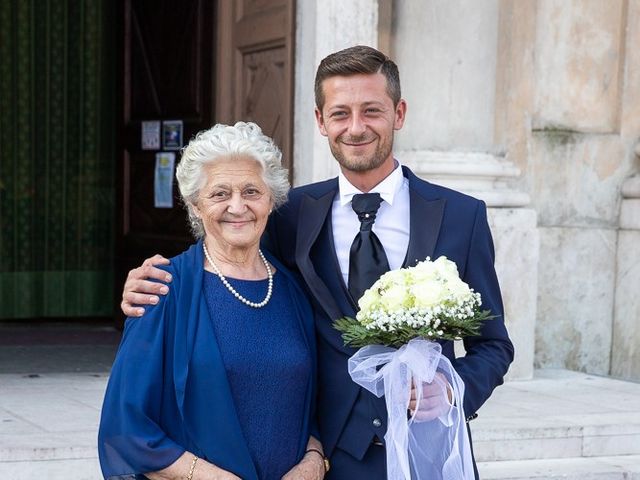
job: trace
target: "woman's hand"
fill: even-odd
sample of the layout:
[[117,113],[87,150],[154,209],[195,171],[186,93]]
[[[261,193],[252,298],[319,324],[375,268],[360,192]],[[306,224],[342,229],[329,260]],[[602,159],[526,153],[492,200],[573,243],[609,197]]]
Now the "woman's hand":
[[[172,464],[162,470],[144,474],[151,480],[182,480],[186,478],[190,478],[190,480],[243,480],[234,474],[219,467],[203,459],[199,458],[194,462],[194,455],[189,452],[185,452]],[[188,476],[191,471],[191,477]]]
[[322,457],[316,453],[312,452],[307,452],[301,461],[282,477],[282,480],[319,480],[323,479],[325,472],[324,461]]
[[322,480],[326,473],[323,449],[321,443],[315,438],[310,436],[307,446],[307,451],[301,461],[282,477],[282,480]]
[[171,262],[160,255],[145,259],[141,267],[130,270],[124,285],[121,306],[122,311],[126,316],[133,317],[141,317],[144,313],[144,308],[135,305],[153,305],[158,303],[159,299],[158,295],[164,295],[169,291],[166,284],[148,280],[153,279],[163,282],[171,282],[171,275],[165,271],[155,267],[155,265],[167,265]]

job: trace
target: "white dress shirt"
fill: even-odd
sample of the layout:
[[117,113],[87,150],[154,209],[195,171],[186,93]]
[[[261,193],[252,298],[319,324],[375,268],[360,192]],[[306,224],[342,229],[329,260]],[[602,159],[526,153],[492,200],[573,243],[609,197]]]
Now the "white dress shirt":
[[[380,240],[384,249],[391,269],[396,269],[402,266],[408,249],[410,228],[410,199],[408,181],[404,176],[400,166],[396,161],[396,167],[390,175],[368,193],[380,193],[382,200],[372,230]],[[340,171],[338,178],[339,192],[332,204],[332,225],[334,245],[341,272],[346,286],[348,285],[350,249],[354,239],[360,228],[360,221],[352,208],[351,201],[355,194],[363,193],[350,183]]]

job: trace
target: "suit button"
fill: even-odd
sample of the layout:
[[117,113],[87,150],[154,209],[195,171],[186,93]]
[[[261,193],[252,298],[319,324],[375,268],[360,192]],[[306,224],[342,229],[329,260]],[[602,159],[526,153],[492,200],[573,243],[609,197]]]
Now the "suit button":
[[379,428],[382,424],[381,420],[377,418],[375,418],[372,422],[373,426],[377,428],[378,426]]

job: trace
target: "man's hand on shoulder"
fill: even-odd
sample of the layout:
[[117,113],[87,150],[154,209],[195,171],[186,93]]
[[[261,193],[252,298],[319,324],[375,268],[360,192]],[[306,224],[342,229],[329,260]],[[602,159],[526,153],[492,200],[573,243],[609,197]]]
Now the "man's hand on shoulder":
[[166,265],[171,264],[169,260],[158,254],[146,259],[140,267],[131,270],[128,275],[124,285],[121,306],[122,311],[126,316],[133,317],[139,317],[143,315],[145,310],[139,305],[156,305],[159,301],[159,295],[165,295],[169,292],[169,287],[163,283],[158,283],[157,281],[168,283],[172,281],[171,275],[165,271],[155,267],[158,265]]

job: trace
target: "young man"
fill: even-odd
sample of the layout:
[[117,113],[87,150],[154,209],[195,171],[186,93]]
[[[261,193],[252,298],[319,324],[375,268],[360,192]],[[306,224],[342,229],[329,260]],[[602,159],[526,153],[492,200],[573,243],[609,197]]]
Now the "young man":
[[[323,60],[317,70],[315,87],[317,123],[321,133],[327,137],[333,155],[339,163],[341,172],[337,178],[293,189],[286,204],[272,214],[264,244],[291,268],[301,273],[313,301],[318,345],[318,420],[325,453],[330,459],[329,479],[385,479],[385,448],[382,440],[388,426],[384,398],[378,398],[353,382],[347,372],[347,360],[356,350],[344,346],[339,333],[332,326],[333,320],[345,316],[355,316],[359,296],[384,270],[414,265],[427,257],[436,258],[443,255],[456,262],[461,278],[482,295],[483,309],[490,309],[494,318],[485,322],[479,336],[465,339],[466,356],[455,359],[452,342],[442,342],[443,351],[465,383],[464,411],[469,420],[501,383],[513,358],[513,348],[504,325],[501,295],[494,267],[494,251],[483,202],[462,194],[421,180],[395,160],[392,152],[394,131],[403,127],[407,106],[401,95],[397,66],[382,53],[369,47],[357,46],[331,54]],[[153,303],[166,287],[144,279],[149,278],[164,280],[164,272],[151,265],[166,261],[157,256],[130,272],[123,296],[122,310],[131,317],[141,314],[141,308],[132,305]],[[449,402],[445,394],[434,390],[435,402]],[[423,418],[430,418],[429,406],[419,406]]]

